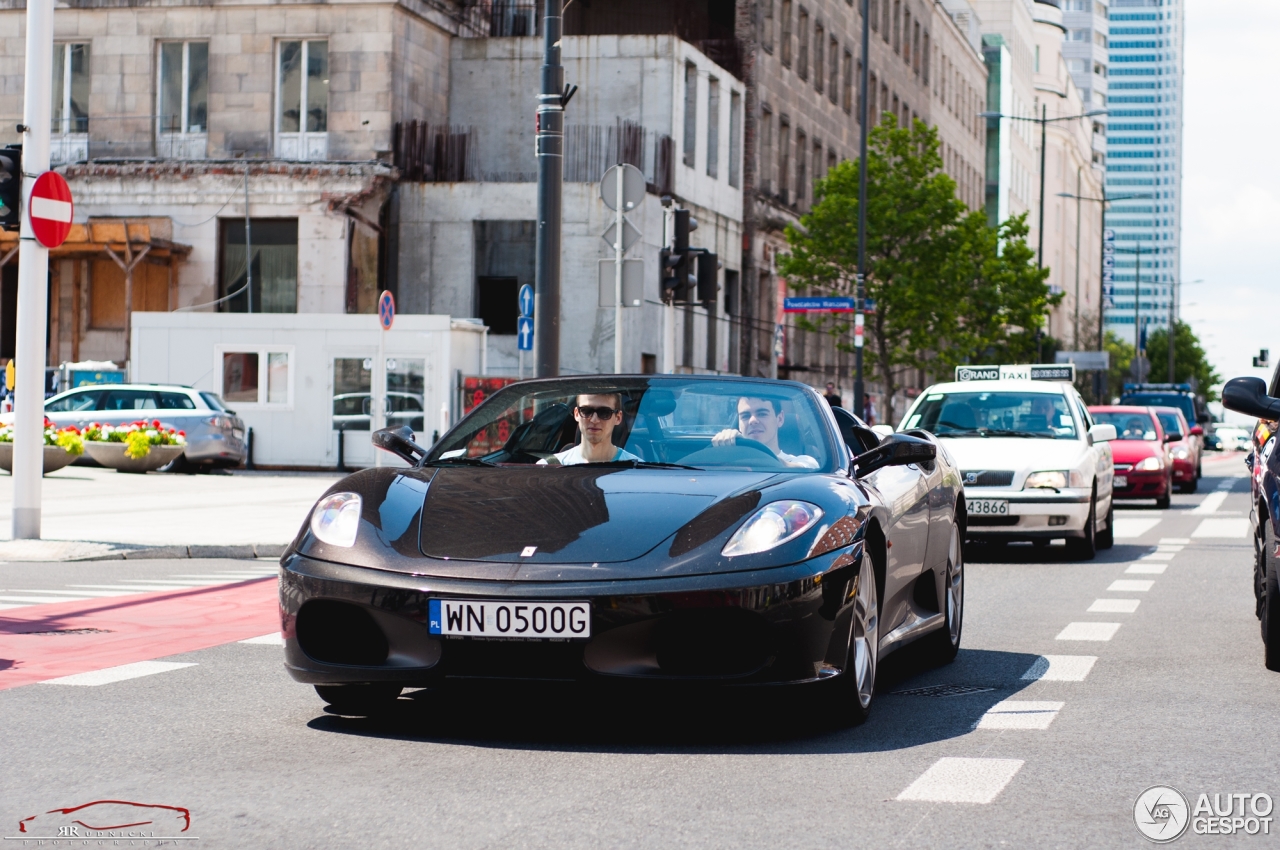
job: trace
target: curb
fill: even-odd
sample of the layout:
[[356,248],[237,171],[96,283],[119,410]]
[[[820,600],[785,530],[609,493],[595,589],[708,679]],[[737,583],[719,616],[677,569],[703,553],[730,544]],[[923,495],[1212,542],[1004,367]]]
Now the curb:
[[285,544],[257,544],[222,546],[206,545],[150,547],[127,549],[88,557],[67,559],[80,561],[97,560],[147,560],[170,559],[239,559],[280,558],[289,546]]

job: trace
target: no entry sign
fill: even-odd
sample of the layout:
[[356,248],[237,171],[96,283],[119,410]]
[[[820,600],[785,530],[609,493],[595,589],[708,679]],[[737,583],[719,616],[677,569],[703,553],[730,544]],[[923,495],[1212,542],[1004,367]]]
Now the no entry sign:
[[37,240],[46,248],[56,248],[63,244],[71,228],[73,209],[72,196],[68,184],[60,174],[50,171],[42,174],[37,178],[31,194],[28,211],[33,232]]

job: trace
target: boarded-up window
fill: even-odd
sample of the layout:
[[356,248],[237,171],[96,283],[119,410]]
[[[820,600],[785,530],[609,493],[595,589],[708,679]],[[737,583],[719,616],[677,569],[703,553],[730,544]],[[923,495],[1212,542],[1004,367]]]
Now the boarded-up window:
[[[125,276],[123,271],[112,259],[92,260],[90,271],[90,327],[96,329],[108,329],[123,330],[125,326]],[[133,268],[133,300],[132,307],[135,312],[164,312],[169,310],[168,267],[143,261]]]

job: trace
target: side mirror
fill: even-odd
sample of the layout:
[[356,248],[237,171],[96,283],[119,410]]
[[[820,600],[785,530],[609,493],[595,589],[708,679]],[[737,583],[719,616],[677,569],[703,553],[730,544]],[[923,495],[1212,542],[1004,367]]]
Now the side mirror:
[[1190,428],[1189,433],[1192,436],[1204,436],[1204,429],[1199,425],[1195,425]]
[[1164,441],[1166,443],[1170,443],[1179,441],[1183,439],[1183,434],[1176,432],[1170,432],[1165,434]]
[[427,450],[413,442],[414,433],[407,425],[396,428],[387,428],[374,432],[372,436],[372,443],[375,447],[392,453],[414,466],[427,454]]
[[1232,379],[1226,383],[1222,392],[1222,403],[1227,409],[1261,419],[1272,420],[1280,419],[1280,400],[1267,395],[1267,384],[1259,377],[1241,377]]
[[871,430],[881,437],[890,437],[896,433],[893,426],[885,424],[879,424],[872,426]]
[[1117,432],[1115,426],[1111,424],[1094,424],[1088,431],[1088,436],[1095,442],[1107,442],[1117,440]]
[[856,474],[861,477],[885,467],[930,462],[936,458],[937,448],[935,444],[928,440],[904,434],[895,433],[882,441],[879,446],[858,456],[854,460]]

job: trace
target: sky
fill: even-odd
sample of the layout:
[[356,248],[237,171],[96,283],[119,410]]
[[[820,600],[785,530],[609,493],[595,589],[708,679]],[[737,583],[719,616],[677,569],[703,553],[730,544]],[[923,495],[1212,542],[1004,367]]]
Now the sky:
[[[1276,45],[1280,43],[1280,4],[1273,0],[1186,0],[1184,158],[1183,165],[1182,272],[1181,315],[1197,334],[1222,379],[1252,374],[1269,379],[1280,354],[1280,150],[1280,110],[1270,101]],[[1271,349],[1271,369],[1253,369],[1251,361],[1261,348]]]

